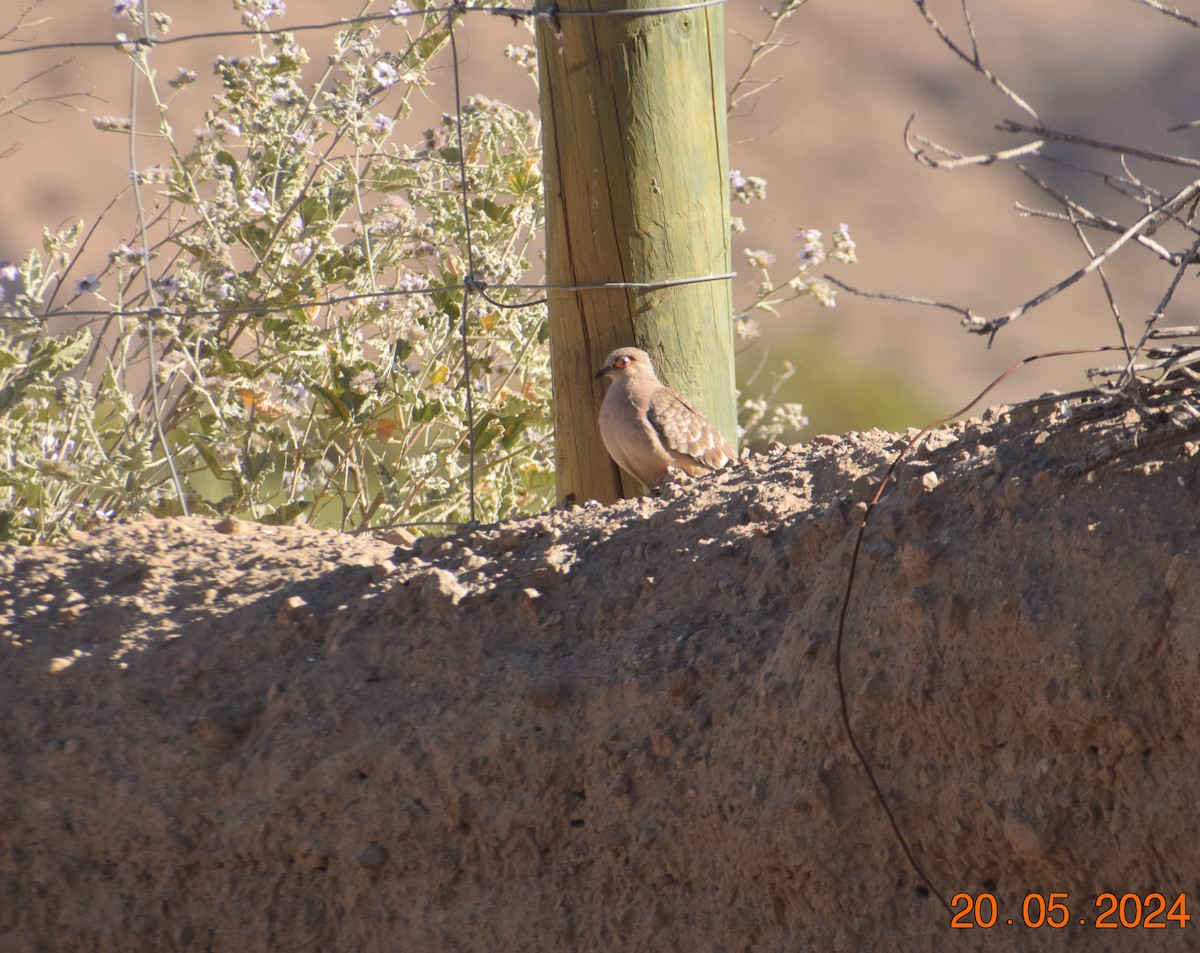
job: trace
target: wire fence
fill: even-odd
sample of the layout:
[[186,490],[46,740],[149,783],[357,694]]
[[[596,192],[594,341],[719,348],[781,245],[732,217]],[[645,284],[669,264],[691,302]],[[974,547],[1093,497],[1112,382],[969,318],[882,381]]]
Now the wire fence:
[[[651,281],[609,281],[566,285],[537,282],[488,281],[481,275],[474,242],[475,227],[468,150],[464,138],[464,102],[460,75],[462,59],[455,30],[467,16],[504,17],[517,23],[538,20],[557,31],[562,19],[665,16],[721,5],[726,0],[700,0],[677,5],[591,11],[564,10],[553,4],[542,8],[460,3],[415,8],[396,2],[388,12],[270,28],[265,20],[273,13],[282,12],[283,5],[266,1],[246,8],[244,29],[195,32],[177,36],[155,36],[152,31],[157,18],[149,0],[115,0],[114,13],[123,14],[136,7],[138,31],[135,35],[119,34],[112,40],[73,39],[0,50],[0,57],[16,57],[40,52],[103,48],[117,49],[129,59],[129,120],[127,129],[132,200],[136,211],[136,230],[143,249],[149,249],[146,185],[138,171],[138,139],[157,130],[142,128],[139,122],[139,88],[152,65],[151,56],[160,48],[216,39],[266,41],[280,34],[342,31],[416,21],[421,24],[404,50],[391,59],[400,68],[414,51],[440,31],[448,37],[453,84],[453,121],[456,150],[457,199],[465,238],[466,273],[458,283],[441,283],[434,287],[394,287],[342,295],[320,295],[276,304],[240,302],[231,308],[179,308],[161,299],[148,265],[140,270],[145,284],[143,305],[134,307],[81,308],[73,305],[45,308],[36,315],[41,323],[61,318],[141,321],[147,340],[146,354],[149,364],[149,390],[159,445],[169,467],[179,507],[188,514],[188,492],[163,425],[164,411],[156,328],[161,322],[203,318],[234,320],[293,312],[297,308],[326,308],[368,301],[388,302],[412,296],[453,293],[460,294],[459,329],[463,392],[466,402],[463,441],[468,449],[468,519],[477,520],[475,431],[478,420],[471,387],[472,359],[468,319],[474,299],[508,310],[544,305],[550,291],[581,293],[619,289],[649,291],[700,282],[731,280],[736,272],[695,275],[667,276]],[[527,292],[521,300],[505,300],[510,293]],[[89,278],[76,284],[86,292]]]
[[[383,14],[370,14],[317,23],[289,25],[286,31],[296,33],[322,31],[376,23],[387,23],[412,16],[425,16],[429,14],[443,14],[451,18],[473,13],[483,13],[517,22],[540,19],[554,26],[563,18],[630,18],[665,15],[724,5],[729,0],[700,0],[673,6],[600,10],[564,10],[554,3],[543,9],[497,5],[458,3]],[[155,37],[148,34],[117,40],[67,40],[44,44],[32,44],[9,50],[0,50],[0,57],[50,51],[92,48],[120,48],[127,45],[149,48],[169,46],[209,39],[242,38],[249,36],[267,36],[280,31],[265,29],[208,31],[171,37]]]
[[[145,291],[99,308],[74,299],[64,306],[54,304],[76,260],[66,266],[47,306],[37,309],[37,321],[133,322],[143,328],[149,343],[144,352],[150,364],[148,396],[157,432],[155,442],[165,456],[178,506],[187,513],[189,496],[177,468],[163,415],[176,403],[168,392],[164,408],[163,369],[155,365],[163,350],[154,343],[175,324],[205,319],[236,324],[300,310],[391,304],[435,294],[456,297],[455,312],[462,377],[458,388],[465,403],[460,436],[454,447],[465,448],[466,518],[477,520],[477,434],[482,412],[470,383],[478,358],[473,350],[469,314],[478,303],[511,312],[544,307],[549,292],[648,291],[700,282],[729,281],[735,272],[660,276],[651,282],[605,281],[564,285],[520,280],[524,275],[497,274],[477,258],[476,232],[489,227],[486,210],[480,210],[479,164],[472,160],[467,106],[463,94],[459,31],[468,18],[503,18],[554,30],[570,17],[598,18],[668,16],[720,5],[724,0],[593,11],[564,10],[555,5],[514,6],[502,3],[450,3],[413,9],[399,2],[386,12],[273,27],[266,22],[283,5],[276,0],[237,0],[246,14],[243,29],[198,31],[175,36],[155,35],[156,11],[148,0],[115,0],[114,12],[138,11],[137,29],[104,41],[83,38],[0,49],[0,58],[17,63],[22,55],[93,48],[113,50],[127,59],[129,72],[128,125],[118,130],[128,138],[130,186],[142,251],[151,247],[146,233],[155,222],[150,185],[139,169],[140,142],[159,133],[139,113],[147,73],[161,49],[214,40],[269,44],[281,34],[343,33],[402,24],[411,27],[406,44],[387,54],[388,69],[400,68],[428,42],[445,35],[454,94],[447,121],[456,147],[428,160],[446,163],[446,196],[453,195],[462,232],[463,268],[430,284],[415,287],[374,281],[368,289],[340,293],[331,285],[311,288],[284,301],[269,295],[238,300],[236,305],[186,306],[162,293],[145,262],[134,270]],[[1069,225],[1087,252],[1087,264],[1007,314],[988,320],[969,308],[924,300],[960,314],[966,327],[991,339],[1002,327],[1092,273],[1108,284],[1102,266],[1125,245],[1150,250],[1173,266],[1174,278],[1140,337],[1126,334],[1114,302],[1113,312],[1127,353],[1121,367],[1095,371],[1115,381],[1111,389],[1122,390],[1147,367],[1170,370],[1193,354],[1192,347],[1146,350],[1147,342],[1163,340],[1171,329],[1159,325],[1186,269],[1196,265],[1200,233],[1193,220],[1195,183],[1163,192],[1126,170],[1120,177],[1104,172],[1104,183],[1142,208],[1133,224],[1122,224],[1061,195],[1039,178],[1032,181],[1064,207],[1057,217]],[[1072,137],[1037,120],[1031,125],[1008,124],[1004,131],[1037,137],[1024,147],[978,156],[963,156],[909,133],[910,150],[919,162],[945,168],[1043,158],[1046,143],[1063,142],[1191,168],[1196,160]],[[1176,252],[1168,252],[1154,230],[1176,224],[1187,239]],[[1092,249],[1082,229],[1115,231],[1121,237],[1103,249]],[[274,242],[305,200],[303,193],[293,199],[269,237]],[[970,50],[955,49],[962,59],[992,77]],[[333,159],[337,137],[316,159],[328,163]],[[892,300],[919,301],[911,296],[878,295]],[[947,43],[950,37],[934,22],[935,31]],[[0,292],[10,291],[0,270]],[[830,283],[861,293],[825,275]],[[1016,97],[1013,103],[1028,110],[1029,104]],[[327,397],[338,414],[346,409]],[[90,275],[77,284],[88,287]]]

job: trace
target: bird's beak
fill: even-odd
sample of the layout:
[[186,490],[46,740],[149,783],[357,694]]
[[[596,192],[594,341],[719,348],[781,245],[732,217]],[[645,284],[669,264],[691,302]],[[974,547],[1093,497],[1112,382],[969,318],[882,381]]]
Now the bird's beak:
[[611,370],[610,366],[606,365],[599,370],[595,375],[595,379],[601,379]]

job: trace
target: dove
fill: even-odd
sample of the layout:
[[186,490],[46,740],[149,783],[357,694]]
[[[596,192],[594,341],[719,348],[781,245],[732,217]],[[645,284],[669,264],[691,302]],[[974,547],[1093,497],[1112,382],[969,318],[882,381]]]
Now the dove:
[[600,409],[598,423],[605,447],[615,462],[650,490],[676,469],[695,477],[716,470],[736,460],[736,453],[722,435],[688,399],[666,386],[659,380],[648,354],[639,348],[625,347],[611,352],[596,377],[611,380]]

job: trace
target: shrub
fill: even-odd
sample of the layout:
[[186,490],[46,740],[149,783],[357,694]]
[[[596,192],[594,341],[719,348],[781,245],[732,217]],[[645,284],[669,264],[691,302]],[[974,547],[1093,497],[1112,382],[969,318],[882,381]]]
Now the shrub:
[[[154,45],[131,41],[123,47],[141,86],[156,104],[168,161],[130,173],[136,216],[100,271],[69,281],[86,241],[83,223],[52,233],[20,263],[0,262],[0,540],[43,541],[96,522],[134,513],[232,515],[276,524],[300,520],[347,529],[488,520],[546,508],[553,494],[549,361],[544,304],[530,304],[530,248],[544,227],[538,117],[489,98],[473,97],[412,143],[404,143],[413,94],[430,85],[430,62],[450,39],[445,15],[393,4],[390,16],[366,16],[335,33],[324,70],[306,80],[309,54],[288,31],[272,32],[267,21],[284,6],[276,0],[233,0],[247,27],[250,51],[214,63],[221,90],[188,144],[179,139],[176,99],[197,77],[185,68],[163,84],[150,64]],[[778,284],[760,256],[763,284],[750,309],[774,310],[777,287],[832,303],[830,287],[802,277],[825,257],[818,235],[809,232],[795,272]],[[774,408],[761,398],[743,409],[748,436],[766,440],[802,423],[798,407]],[[165,15],[143,23],[138,5],[117,1],[113,11],[138,31],[160,37],[171,29]],[[129,117],[105,116],[93,120],[98,131],[144,138]],[[734,196],[746,202],[766,192],[752,177],[734,181]],[[851,260],[854,246],[842,229],[834,239],[835,257]],[[741,338],[756,336],[745,313],[736,319]],[[529,71],[531,47],[508,56]]]

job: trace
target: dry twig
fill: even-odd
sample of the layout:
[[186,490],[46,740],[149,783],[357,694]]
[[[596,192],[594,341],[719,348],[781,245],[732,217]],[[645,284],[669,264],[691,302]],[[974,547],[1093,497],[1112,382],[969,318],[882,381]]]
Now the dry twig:
[[[1093,273],[1098,275],[1126,357],[1121,367],[1089,371],[1094,383],[1110,392],[1123,390],[1151,375],[1183,374],[1189,380],[1199,376],[1189,367],[1196,348],[1147,349],[1148,342],[1197,334],[1195,328],[1158,328],[1188,268],[1200,262],[1200,229],[1193,223],[1200,205],[1200,177],[1180,187],[1161,188],[1131,168],[1131,160],[1148,163],[1153,167],[1200,169],[1200,158],[1101,140],[1079,132],[1052,129],[1038,117],[1038,112],[984,62],[968,0],[960,0],[962,24],[969,42],[957,42],[929,10],[927,0],[913,0],[927,24],[943,44],[1033,121],[1005,120],[994,127],[1002,132],[1028,137],[1028,141],[1011,148],[976,154],[963,153],[913,132],[914,114],[904,126],[905,145],[914,159],[927,167],[946,170],[1011,163],[1060,208],[1036,209],[1017,203],[1019,214],[1067,223],[1086,254],[1085,264],[1006,313],[995,317],[983,317],[968,307],[904,295],[866,293],[831,278],[827,279],[853,294],[942,308],[956,312],[966,330],[986,336],[990,345],[1000,330]],[[1104,265],[1126,245],[1138,245],[1175,269],[1158,305],[1147,317],[1136,344],[1132,342]],[[1098,179],[1112,193],[1137,210],[1126,219],[1097,211],[1084,201],[1070,195],[1034,170],[1032,164],[1040,159]],[[1092,155],[1119,155],[1121,172],[1106,171],[1101,164],[1076,164],[1047,152],[1051,143],[1086,150]],[[1164,6],[1159,0],[1134,0],[1195,28],[1200,22]],[[1099,249],[1093,245],[1095,232],[1117,236]],[[1171,243],[1181,235],[1186,239],[1173,249]]]

